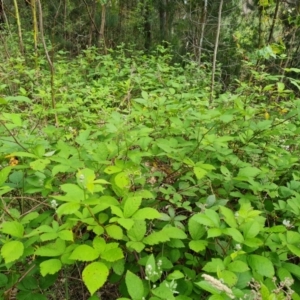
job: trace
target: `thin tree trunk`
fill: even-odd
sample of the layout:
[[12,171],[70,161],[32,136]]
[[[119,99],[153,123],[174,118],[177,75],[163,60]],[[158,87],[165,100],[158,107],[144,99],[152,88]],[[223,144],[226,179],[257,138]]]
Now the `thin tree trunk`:
[[216,38],[214,50],[213,61],[212,69],[211,84],[211,90],[210,99],[210,103],[212,103],[214,91],[215,79],[215,72],[216,68],[217,56],[219,41],[220,32],[221,26],[222,16],[222,12],[223,0],[220,1],[218,16],[218,22]]
[[[53,63],[48,52],[45,40],[43,26],[43,15],[42,8],[40,0],[36,0],[38,5],[39,13],[39,21],[41,38],[44,49],[48,63],[50,69],[51,77],[51,97],[52,109],[55,110],[56,106],[55,95],[54,82],[54,78],[55,72]],[[55,124],[58,128],[59,124],[58,117],[56,111],[55,113]]]
[[272,39],[274,29],[278,14],[279,8],[280,0],[277,0],[276,6],[273,18],[272,23],[270,30],[268,41],[268,43],[269,45]]
[[151,29],[150,16],[150,12],[149,1],[147,0],[145,0],[144,5],[144,26],[145,44],[145,49],[148,50],[150,49],[151,43]]
[[101,12],[102,10],[101,17],[101,23],[99,35],[99,39],[98,42],[100,48],[102,45],[105,53],[107,52],[106,50],[105,35],[105,31],[106,13],[106,4],[101,4]]
[[33,21],[33,25],[34,41],[34,45],[35,53],[36,59],[38,55],[37,51],[38,37],[38,25],[37,21],[36,6],[36,0],[31,0],[31,5]]
[[207,0],[202,0],[204,1],[204,5],[202,13],[202,18],[201,22],[202,22],[201,28],[201,32],[199,44],[199,51],[198,56],[199,54],[198,61],[199,65],[201,63],[202,47],[203,47],[204,33],[206,24],[207,16]]
[[15,15],[17,22],[18,31],[19,45],[20,51],[23,56],[25,52],[24,50],[24,46],[22,36],[22,31],[20,18],[19,11],[18,7],[17,0],[14,0]]

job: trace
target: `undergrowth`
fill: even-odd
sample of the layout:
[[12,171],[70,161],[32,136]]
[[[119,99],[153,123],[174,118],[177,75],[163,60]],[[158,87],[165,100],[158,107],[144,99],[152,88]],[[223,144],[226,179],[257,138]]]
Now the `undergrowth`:
[[[210,66],[187,61],[185,66],[171,64],[172,57],[164,47],[149,56],[121,48],[104,56],[92,47],[70,62],[62,51],[56,54],[54,84],[52,88],[46,61],[42,58],[5,57],[1,70],[0,101],[0,193],[1,197],[0,274],[1,297],[5,299],[132,299],[171,300],[212,299],[300,299],[300,249],[299,217],[300,211],[299,132],[300,102],[292,91],[286,89],[281,77],[267,74],[248,63],[244,67],[245,82],[237,81],[230,92],[216,95],[213,103],[209,103]],[[51,105],[51,92],[55,94],[56,108]],[[300,84],[294,79],[285,77],[295,85]],[[59,124],[55,125],[54,114],[58,116]]]

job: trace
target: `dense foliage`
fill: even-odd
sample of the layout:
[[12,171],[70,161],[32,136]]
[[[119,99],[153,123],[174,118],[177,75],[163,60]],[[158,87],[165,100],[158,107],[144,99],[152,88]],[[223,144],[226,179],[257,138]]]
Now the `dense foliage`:
[[0,298],[6,300],[82,299],[89,300],[199,300],[258,299],[269,300],[300,299],[300,203],[300,158],[299,42],[299,0],[220,0],[216,1],[172,0],[81,0],[67,1],[21,0],[4,1],[0,2],[0,264]]
[[[231,92],[223,93],[216,87],[216,96],[210,103],[210,65],[202,68],[187,58],[184,66],[171,64],[172,56],[162,46],[149,55],[121,48],[106,55],[99,55],[96,48],[89,49],[70,62],[62,51],[56,55],[55,81],[51,83],[45,60],[32,58],[26,61],[19,56],[7,60],[2,67],[0,130],[1,156],[0,186],[1,202],[1,246],[0,282],[2,298],[11,299],[16,294],[17,299],[86,299],[91,295],[89,299],[254,299],[299,299],[300,268],[298,264],[300,253],[299,213],[300,209],[299,132],[300,103],[286,87],[279,76],[270,75],[248,63],[244,63],[244,73],[249,82],[235,82]],[[51,85],[55,92],[56,108],[51,105]],[[295,85],[300,85],[296,79],[286,78]],[[292,74],[299,69],[287,70]]]

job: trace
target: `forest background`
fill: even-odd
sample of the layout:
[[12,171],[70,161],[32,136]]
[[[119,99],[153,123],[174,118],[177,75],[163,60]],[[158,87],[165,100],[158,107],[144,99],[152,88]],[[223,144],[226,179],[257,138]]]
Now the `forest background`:
[[299,122],[300,118],[299,88],[300,58],[300,3],[296,0],[109,0],[66,0],[54,1],[32,0],[0,0],[0,209],[0,299],[85,299],[182,300],[205,299],[215,300],[238,299],[300,299],[300,220]]

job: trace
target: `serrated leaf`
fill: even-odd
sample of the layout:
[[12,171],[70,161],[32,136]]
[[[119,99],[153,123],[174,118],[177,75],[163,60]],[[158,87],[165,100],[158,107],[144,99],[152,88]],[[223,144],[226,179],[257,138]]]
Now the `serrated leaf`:
[[274,275],[275,274],[273,265],[271,261],[267,258],[259,255],[253,254],[252,254],[247,257],[248,263],[252,270],[263,276],[270,278],[272,278]]
[[233,211],[226,207],[222,206],[221,205],[220,210],[221,214],[224,216],[224,220],[229,226],[233,228],[237,228],[237,224]]
[[134,220],[130,219],[121,218],[116,221],[123,227],[128,230],[131,229],[134,224]]
[[120,208],[120,207],[113,205],[112,204],[111,209],[112,213],[117,216],[121,218],[122,218],[124,217],[123,212]]
[[186,239],[187,237],[186,233],[182,230],[176,227],[167,226],[169,227],[163,227],[162,233],[166,235],[167,237],[175,239]]
[[107,279],[109,272],[108,267],[107,269],[106,265],[100,262],[94,262],[85,267],[82,273],[82,278],[84,283],[91,294],[94,294],[97,290],[103,286]]
[[105,230],[109,237],[113,238],[114,239],[119,240],[123,238],[123,231],[121,227],[116,225],[109,225],[105,227]]
[[142,299],[144,295],[144,288],[142,280],[139,277],[128,270],[126,273],[125,279],[127,290],[132,299]]
[[155,245],[161,243],[166,242],[170,240],[170,238],[161,231],[159,232],[154,232],[149,235],[145,238],[143,239],[143,243],[147,244],[148,245]]
[[97,251],[93,248],[87,245],[79,245],[72,253],[70,256],[70,259],[74,260],[85,261],[92,261],[98,258],[99,255]]
[[191,217],[188,222],[188,229],[191,236],[193,240],[199,240],[206,232],[205,227],[201,224],[195,220],[193,219],[195,218]]
[[224,262],[221,259],[217,258],[212,258],[211,262],[206,263],[204,267],[203,268],[204,271],[211,273],[216,273],[218,271],[224,270],[225,268]]
[[193,169],[194,171],[195,176],[196,174],[197,179],[202,179],[207,173],[208,172],[204,169],[200,167],[195,166]]
[[134,224],[130,230],[128,230],[127,234],[128,238],[129,238],[133,241],[142,241],[146,233],[146,222],[143,220],[136,220]]
[[40,271],[42,276],[44,277],[48,274],[54,274],[58,272],[61,269],[62,265],[60,260],[58,259],[48,259],[50,260],[43,261],[40,265]]
[[97,237],[94,238],[93,242],[93,246],[96,251],[100,254],[105,251],[106,245],[106,241],[102,238],[97,236]]
[[224,234],[231,236],[233,239],[234,240],[239,243],[243,243],[244,242],[244,238],[240,232],[241,231],[239,231],[235,228],[226,228],[222,230]]
[[9,241],[3,245],[1,249],[1,255],[4,259],[6,264],[12,262],[16,260],[22,256],[24,251],[24,246],[22,242],[18,241]]
[[244,177],[249,178],[247,177],[252,177],[252,178],[257,176],[257,175],[261,173],[261,170],[255,167],[245,167],[240,169],[238,175],[236,176],[240,177]]
[[84,200],[84,192],[78,185],[72,184],[62,184],[61,187],[62,191],[66,192],[68,197],[69,201],[74,202],[78,202],[78,203],[83,200]]
[[112,244],[116,244],[117,243],[113,243],[109,244],[108,243],[105,250],[102,254],[101,252],[101,258],[105,260],[110,262],[114,262],[119,260],[123,258],[124,256],[124,255],[121,248],[117,247],[113,248],[109,248],[110,246]]
[[73,241],[73,232],[70,230],[63,230],[59,232],[58,233],[58,237],[62,239],[62,240],[69,241]]
[[126,243],[126,247],[129,249],[133,249],[134,250],[138,253],[140,253],[145,247],[145,246],[142,242],[130,241]]
[[202,251],[205,250],[208,244],[208,242],[203,240],[194,240],[189,242],[189,248],[194,251],[197,252],[197,253]]
[[300,251],[299,247],[296,246],[291,244],[287,244],[287,248],[294,254],[299,257],[300,257]]
[[130,186],[130,179],[129,179],[127,174],[125,172],[121,172],[119,173],[114,177],[114,181],[118,188],[119,187],[121,189],[128,189]]
[[245,223],[242,228],[243,233],[244,237],[246,240],[249,239],[256,237],[259,233],[261,229],[261,225],[256,221],[252,221]]
[[231,287],[235,285],[237,283],[238,279],[238,278],[233,272],[226,270],[220,270],[222,271],[218,272],[218,275],[221,280],[222,278],[226,285],[227,285]]
[[128,197],[125,202],[124,207],[124,217],[127,218],[131,217],[138,209],[140,207],[142,200],[142,198],[140,197]]
[[222,230],[218,228],[209,228],[207,231],[207,238],[210,238],[217,237],[222,235]]
[[142,220],[149,219],[147,220],[159,219],[161,216],[161,214],[155,209],[148,207],[144,208],[142,208],[137,211],[132,217],[133,219],[138,220]]
[[36,171],[40,171],[44,170],[47,166],[47,165],[51,163],[52,162],[48,159],[38,159],[36,160],[29,163],[31,164],[29,164],[32,169]]
[[56,210],[56,212],[59,216],[72,214],[78,211],[80,207],[80,205],[79,203],[75,203],[71,202],[69,203],[65,203],[59,206]]
[[8,166],[6,167],[4,167],[0,172],[0,186],[2,186],[6,181],[11,171],[12,167]]
[[65,245],[65,241],[62,240],[58,238],[54,243],[50,243],[46,245],[42,246],[35,251],[35,255],[43,256],[48,257],[60,256],[61,255],[64,253],[66,247]]
[[249,269],[248,265],[245,262],[237,260],[232,262],[227,266],[227,268],[228,270],[234,272],[238,273],[242,273],[248,271]]
[[22,224],[17,221],[12,221],[10,222],[4,222],[2,225],[2,230],[1,228],[2,233],[3,233],[19,238],[23,237],[24,232],[24,228]]
[[122,170],[121,168],[114,166],[109,166],[105,168],[104,171],[106,174],[112,174],[121,172]]

